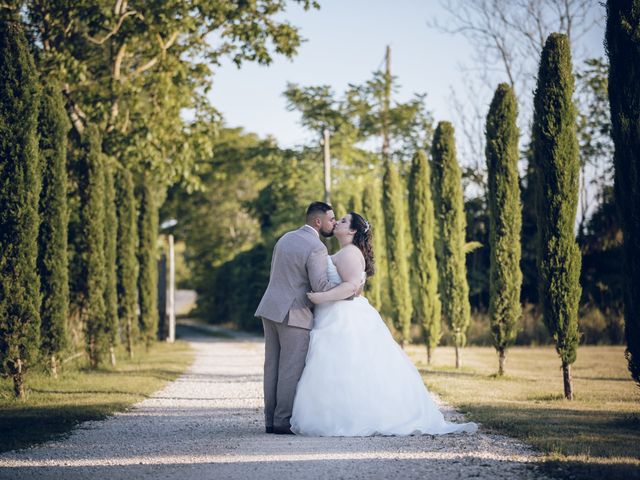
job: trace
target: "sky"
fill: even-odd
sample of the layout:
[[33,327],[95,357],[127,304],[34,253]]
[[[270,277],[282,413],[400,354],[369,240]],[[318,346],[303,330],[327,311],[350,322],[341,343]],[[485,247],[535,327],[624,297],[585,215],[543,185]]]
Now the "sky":
[[[263,137],[270,135],[276,138],[281,147],[293,147],[314,141],[316,134],[302,128],[299,113],[287,111],[285,98],[282,94],[289,81],[303,86],[330,85],[339,96],[350,83],[360,84],[370,78],[373,71],[383,67],[385,49],[388,44],[391,48],[391,70],[401,87],[396,98],[401,101],[410,99],[414,93],[427,93],[427,109],[433,113],[435,121],[451,120],[451,88],[462,88],[461,64],[470,64],[474,50],[463,36],[453,36],[429,27],[429,22],[438,19],[445,22],[448,18],[437,0],[320,0],[321,9],[305,11],[296,4],[290,3],[285,16],[299,31],[306,40],[292,60],[278,55],[269,67],[246,63],[239,69],[228,60],[216,69],[209,98],[212,103],[224,116],[227,126],[234,127],[240,126]],[[596,27],[583,43],[591,56],[604,56],[602,44],[603,28]],[[604,9],[594,0],[594,8],[603,14]]]

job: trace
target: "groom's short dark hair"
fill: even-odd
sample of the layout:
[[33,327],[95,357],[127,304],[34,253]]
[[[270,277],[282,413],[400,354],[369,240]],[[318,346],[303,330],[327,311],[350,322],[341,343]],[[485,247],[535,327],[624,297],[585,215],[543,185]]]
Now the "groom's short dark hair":
[[325,213],[331,210],[333,210],[332,206],[326,203],[317,201],[311,203],[308,208],[306,214],[306,218],[308,222],[312,217],[313,217],[321,213]]

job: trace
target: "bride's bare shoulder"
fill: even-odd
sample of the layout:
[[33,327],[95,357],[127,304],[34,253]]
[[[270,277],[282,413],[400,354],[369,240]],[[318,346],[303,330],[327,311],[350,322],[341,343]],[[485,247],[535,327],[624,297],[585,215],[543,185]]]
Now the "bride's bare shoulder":
[[364,257],[360,249],[354,245],[350,244],[345,246],[338,252],[334,255],[334,259],[338,262],[347,262],[352,263],[357,262],[360,264],[364,264]]

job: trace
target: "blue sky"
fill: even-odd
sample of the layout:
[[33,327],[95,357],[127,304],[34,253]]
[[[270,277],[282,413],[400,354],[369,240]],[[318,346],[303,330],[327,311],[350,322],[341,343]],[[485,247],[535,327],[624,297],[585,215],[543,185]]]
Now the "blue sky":
[[[272,135],[286,148],[315,140],[315,135],[299,126],[299,115],[295,112],[288,112],[282,94],[288,81],[304,85],[329,85],[338,93],[342,93],[349,83],[361,83],[370,78],[371,72],[381,67],[386,46],[390,44],[392,52],[391,67],[401,86],[397,99],[406,100],[414,93],[427,93],[427,106],[433,113],[436,121],[451,119],[450,88],[460,88],[461,82],[460,64],[470,62],[473,49],[462,36],[451,36],[428,27],[428,21],[438,18],[446,21],[446,14],[435,0],[320,0],[321,9],[304,12],[297,4],[290,4],[285,17],[299,29],[306,40],[292,60],[277,56],[272,66],[264,67],[247,63],[240,70],[226,60],[216,71],[209,97],[213,105],[222,112],[228,126],[240,126],[261,136]],[[594,55],[603,55],[602,30],[597,27],[584,42],[586,49]]]

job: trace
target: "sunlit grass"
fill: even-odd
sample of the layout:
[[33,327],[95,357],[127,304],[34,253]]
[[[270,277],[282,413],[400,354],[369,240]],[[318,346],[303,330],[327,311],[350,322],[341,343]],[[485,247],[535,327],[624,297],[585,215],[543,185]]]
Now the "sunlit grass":
[[30,372],[27,378],[27,399],[23,401],[13,398],[11,380],[0,378],[0,452],[24,447],[50,439],[58,435],[66,433],[83,421],[101,419],[115,412],[124,410],[162,388],[165,383],[178,377],[193,362],[193,355],[187,343],[179,341],[173,344],[157,343],[146,353],[141,345],[133,360],[127,360],[124,352],[120,352],[117,366],[113,368],[106,367],[96,370],[89,370],[84,364],[84,359],[79,359],[66,365],[58,379],[54,379],[44,373]]
[[578,478],[587,478],[592,475],[606,475],[610,478],[628,478],[640,476],[640,391],[628,374],[623,346],[587,346],[579,348],[577,361],[572,368],[575,399],[571,402],[564,399],[560,361],[553,347],[513,347],[507,354],[506,376],[497,377],[497,356],[494,349],[489,347],[467,347],[462,350],[462,369],[453,368],[455,359],[453,347],[437,348],[431,366],[427,366],[425,350],[418,346],[411,346],[407,350],[419,368],[429,389],[439,394],[446,401],[466,413],[470,419],[479,422],[487,429],[520,438],[545,453],[546,467],[554,469],[567,469]]

